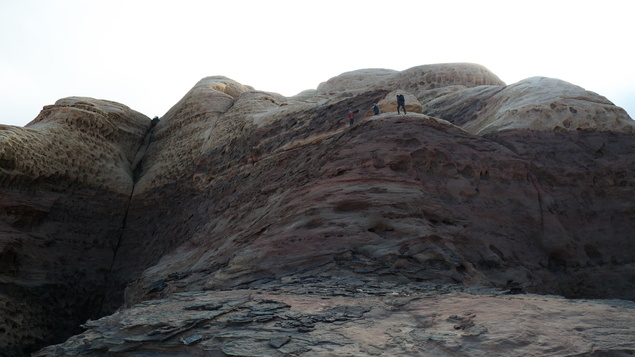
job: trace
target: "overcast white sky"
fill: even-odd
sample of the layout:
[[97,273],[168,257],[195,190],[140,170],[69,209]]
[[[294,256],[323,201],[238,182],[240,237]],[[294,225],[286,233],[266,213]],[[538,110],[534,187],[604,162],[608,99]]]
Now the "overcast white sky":
[[633,57],[633,15],[631,2],[622,0],[532,1],[421,1],[349,1],[345,0],[295,1],[250,1],[232,0],[220,1],[50,0],[0,0],[0,123],[23,126],[36,117],[42,107],[67,96],[84,96],[120,102],[150,117],[161,116],[201,78],[212,75],[223,75],[255,88],[290,96],[346,71],[367,68],[385,68],[401,70],[424,64],[458,62],[481,63],[509,84],[535,75],[559,78],[603,95],[635,116],[635,61]]

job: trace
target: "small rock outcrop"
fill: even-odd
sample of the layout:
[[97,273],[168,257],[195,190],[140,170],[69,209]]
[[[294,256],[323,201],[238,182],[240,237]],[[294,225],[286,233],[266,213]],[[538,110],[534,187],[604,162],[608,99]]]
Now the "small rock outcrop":
[[[380,100],[377,104],[380,109],[380,113],[389,113],[398,111],[397,106],[397,102],[396,95],[403,95],[404,99],[406,112],[413,113],[422,113],[422,105],[415,96],[409,93],[402,90],[396,90],[391,92],[384,98]],[[367,116],[372,115],[372,110],[369,110]],[[400,111],[403,112],[403,109]]]
[[[0,140],[0,210],[0,281],[3,285],[0,346],[14,357],[54,343],[34,355],[131,355],[140,354],[282,355],[325,354],[374,355],[422,354],[491,356],[559,354],[593,356],[629,354],[635,349],[632,341],[635,292],[635,210],[634,123],[627,113],[599,95],[554,78],[531,78],[508,86],[482,65],[457,63],[420,66],[403,71],[369,69],[344,73],[292,98],[260,91],[221,76],[203,78],[156,123],[118,103],[71,97],[47,108],[26,128],[2,127]],[[396,94],[405,95],[408,114],[396,114]],[[349,127],[348,111],[356,112],[355,123]],[[372,103],[379,103],[381,115],[373,115]],[[566,300],[553,294],[572,299],[614,299],[605,301]]]

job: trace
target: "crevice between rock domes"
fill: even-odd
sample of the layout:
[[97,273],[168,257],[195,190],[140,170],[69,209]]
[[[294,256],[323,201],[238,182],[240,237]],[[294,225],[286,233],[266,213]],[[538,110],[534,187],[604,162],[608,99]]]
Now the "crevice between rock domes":
[[[107,274],[106,275],[106,286],[112,285],[112,273],[117,257],[118,252],[126,229],[127,221],[129,210],[134,194],[136,185],[140,178],[143,171],[143,159],[148,148],[151,143],[154,130],[160,119],[156,116],[151,122],[150,126],[146,132],[142,145],[138,149],[135,155],[132,165],[132,178],[133,182],[128,199],[126,203],[121,225],[111,263]],[[107,294],[104,294],[101,301],[97,315],[99,317],[103,316],[104,302]]]

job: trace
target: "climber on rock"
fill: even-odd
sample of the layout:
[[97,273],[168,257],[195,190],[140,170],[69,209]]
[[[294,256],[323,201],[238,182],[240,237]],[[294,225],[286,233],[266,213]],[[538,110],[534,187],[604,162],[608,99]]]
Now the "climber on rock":
[[378,107],[377,103],[373,103],[373,107],[374,115],[379,115],[380,111],[379,107]]
[[354,122],[354,114],[352,110],[349,110],[348,116],[349,118],[349,126],[352,126]]

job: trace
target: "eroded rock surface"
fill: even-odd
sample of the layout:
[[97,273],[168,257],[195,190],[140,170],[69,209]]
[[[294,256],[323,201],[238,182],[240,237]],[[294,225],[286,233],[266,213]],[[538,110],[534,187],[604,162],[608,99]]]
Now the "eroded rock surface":
[[217,130],[218,118],[233,106],[239,95],[253,88],[245,86],[225,77],[209,77],[201,80],[185,95],[183,99],[168,111],[152,131],[152,140],[146,152],[141,163],[142,170],[139,181],[135,187],[135,192],[140,193],[164,185],[180,181],[189,176],[188,167],[195,163],[203,145],[209,136],[220,135],[220,130]]
[[2,355],[21,355],[38,346],[60,341],[72,333],[81,331],[79,325],[88,318],[99,316],[102,300],[106,290],[108,275],[121,234],[133,183],[132,161],[151,123],[148,118],[120,104],[106,101],[74,97],[60,100],[55,105],[45,107],[37,118],[24,128],[4,126],[0,128],[0,278],[0,350]]
[[606,98],[575,85],[556,79],[541,77],[534,77],[506,86],[479,86],[475,87],[451,86],[420,92],[418,98],[424,105],[423,112],[427,114],[445,119],[459,125],[465,130],[473,134],[482,135],[503,130],[522,129],[545,131],[594,131],[635,133],[635,125],[629,115],[621,108],[617,107]]
[[481,135],[496,131],[511,129],[526,129],[546,131],[575,131],[582,130],[605,131],[613,131],[629,133],[635,133],[635,127],[633,121],[623,109],[619,108],[602,96],[566,82],[554,79],[541,77],[534,77],[508,86],[489,99],[488,105],[477,114],[475,119],[462,126],[466,131]]
[[505,85],[495,74],[481,65],[467,63],[453,63],[451,64],[435,64],[418,66],[401,72],[383,69],[365,69],[347,72],[332,78],[318,86],[317,92],[324,95],[337,96],[347,93],[361,93],[379,89],[390,90],[402,89],[418,97],[419,92],[441,87],[455,86],[470,87],[489,85]]
[[[121,308],[116,314],[86,324],[87,331],[39,355],[130,355],[156,350],[168,354],[275,355],[346,353],[357,355],[424,353],[432,355],[543,355],[627,355],[632,352],[632,306],[627,303],[597,303],[527,295],[476,295],[470,289],[484,286],[516,293],[555,294],[573,298],[635,299],[635,182],[633,122],[624,111],[598,95],[562,81],[536,77],[508,86],[481,65],[442,64],[416,67],[405,71],[364,70],[345,73],[291,98],[253,89],[225,77],[205,77],[154,126],[146,117],[119,115],[130,141],[115,133],[98,140],[115,143],[105,161],[111,163],[112,178],[81,160],[77,173],[95,170],[95,177],[66,173],[48,180],[57,196],[39,194],[37,202],[67,202],[52,214],[30,215],[14,209],[2,217],[8,233],[1,262],[15,271],[35,240],[31,234],[59,245],[62,228],[46,231],[63,219],[74,236],[67,244],[78,249],[89,235],[105,249],[89,246],[95,265],[79,271],[100,281],[96,288],[72,296],[95,300],[102,316]],[[31,181],[3,178],[2,203],[23,201]],[[53,254],[50,271],[77,275],[77,269]],[[405,94],[408,115],[396,115],[396,93]],[[537,332],[546,318],[555,316],[551,331],[534,339]],[[7,323],[14,336],[23,330],[14,318]],[[357,111],[355,126],[348,127],[348,110]],[[574,315],[574,310],[590,311],[588,321]],[[372,116],[372,103],[379,103],[383,114]],[[613,331],[599,316],[603,314],[615,322]],[[500,320],[515,317],[518,330]],[[29,171],[29,180],[39,180],[38,172]],[[581,326],[577,331],[566,330],[566,324]],[[54,296],[54,301],[70,301],[67,296]],[[30,335],[41,336],[47,329],[43,327]],[[381,304],[393,295],[397,302]],[[34,250],[33,258],[47,253]],[[493,306],[502,307],[498,317]]]
[[[613,297],[633,299],[633,253],[630,216],[633,210],[630,153],[635,149],[629,135],[567,134],[544,136],[518,132],[487,138],[471,135],[448,123],[419,115],[398,116],[383,115],[317,138],[286,143],[279,132],[275,137],[284,141],[273,152],[266,150],[254,164],[240,150],[231,166],[217,172],[216,160],[233,156],[230,150],[221,155],[211,152],[195,173],[197,183],[187,195],[193,199],[179,202],[180,220],[189,220],[187,234],[170,232],[171,222],[162,219],[153,230],[152,250],[172,235],[184,239],[178,248],[164,255],[127,290],[132,303],[165,279],[163,289],[174,291],[193,286],[204,288],[226,287],[243,281],[286,275],[299,270],[334,264],[344,269],[365,269],[368,273],[387,274],[397,271],[415,280],[437,279],[496,285],[517,284],[529,292],[563,294],[570,297],[605,297],[608,290]],[[299,132],[287,133],[288,141],[302,136]],[[618,282],[613,280],[615,270],[623,270]],[[600,148],[607,158],[594,160]],[[265,142],[261,136],[246,141]],[[308,123],[296,122],[299,129]],[[561,176],[564,169],[573,173]]]
[[631,356],[635,347],[635,303],[616,300],[604,301],[577,300],[573,301],[551,296],[529,295],[511,295],[496,291],[448,285],[407,284],[356,277],[336,277],[321,276],[290,279],[227,291],[202,291],[175,293],[164,299],[146,301],[96,321],[89,321],[84,325],[87,331],[70,339],[62,345],[48,347],[33,356],[65,356],[69,355],[98,356],[114,355],[121,356],[155,355],[170,356],[184,354],[198,356],[323,356],[338,355],[363,356],[557,356]]
[[2,182],[3,186],[27,186],[45,179],[65,179],[85,185],[129,195],[133,186],[131,165],[143,137],[150,124],[147,117],[115,102],[79,97],[68,97],[60,100],[54,105],[44,107],[38,117],[24,127],[1,126],[0,138],[2,144],[0,148]]

